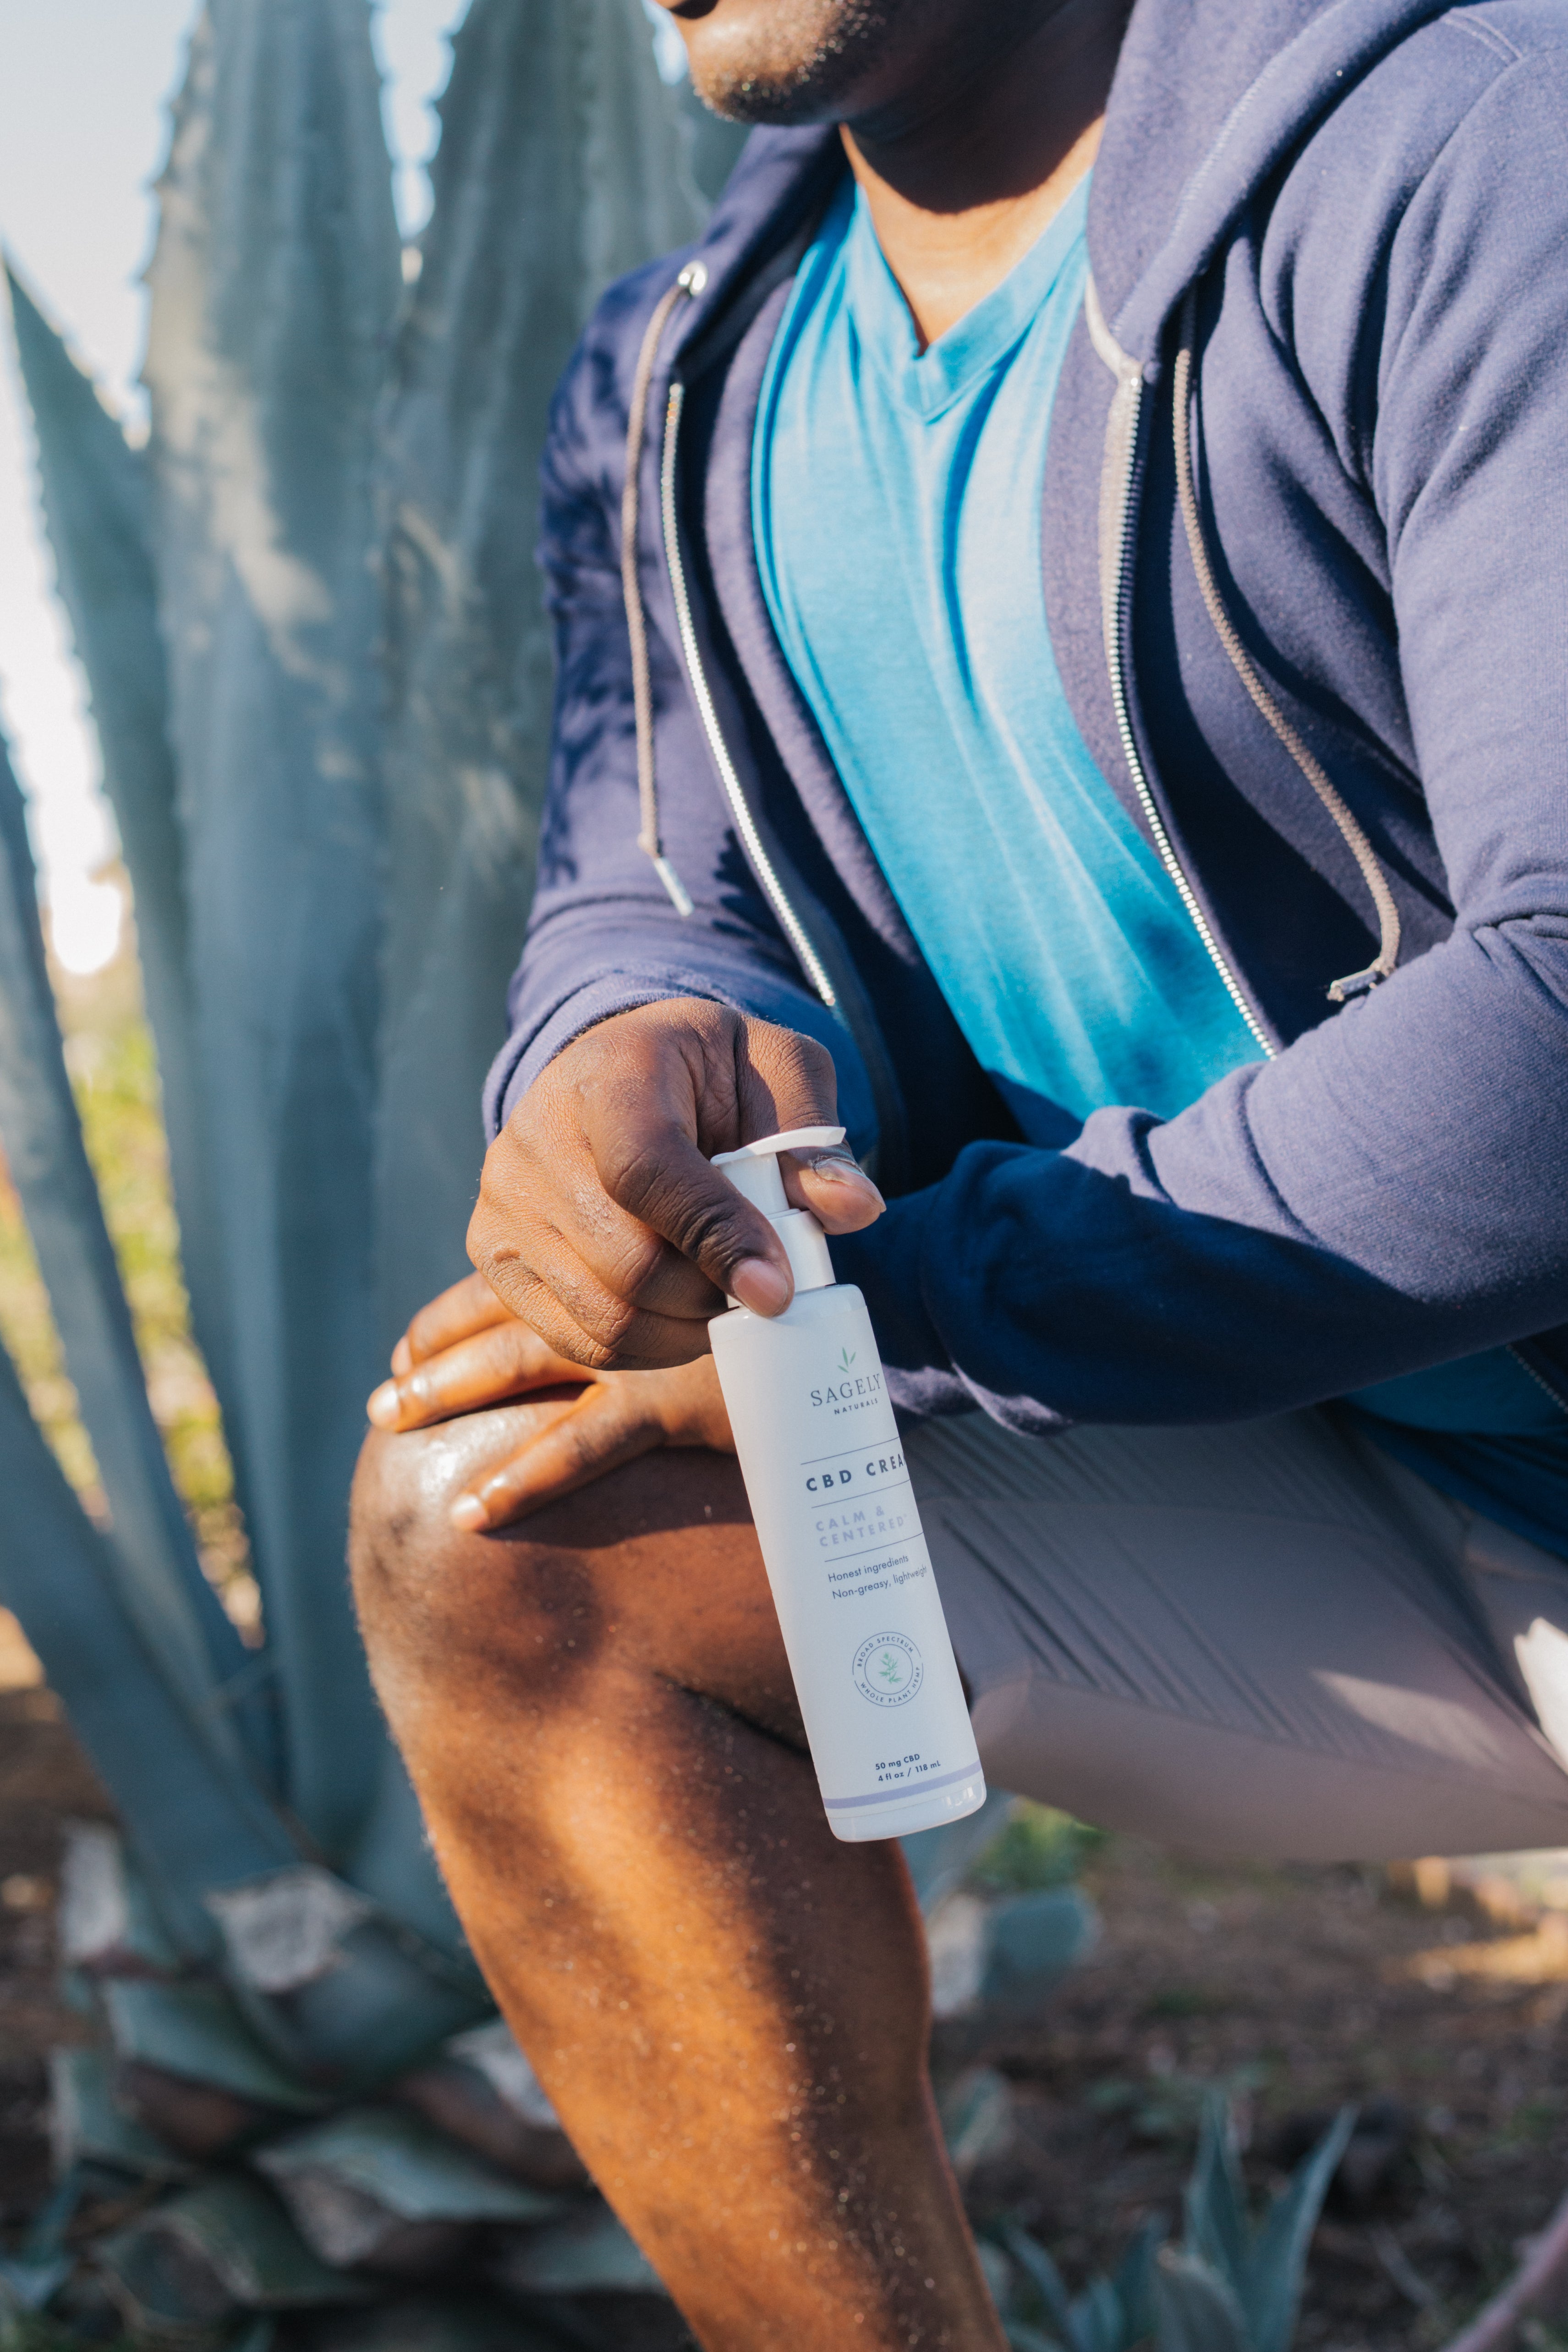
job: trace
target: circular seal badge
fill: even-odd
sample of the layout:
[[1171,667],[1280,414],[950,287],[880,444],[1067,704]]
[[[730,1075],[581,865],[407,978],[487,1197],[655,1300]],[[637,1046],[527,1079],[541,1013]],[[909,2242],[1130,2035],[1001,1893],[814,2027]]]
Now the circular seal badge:
[[923,1683],[923,1660],[917,1645],[901,1633],[882,1633],[865,1641],[856,1652],[852,1668],[855,1684],[863,1697],[881,1707],[901,1706],[915,1696]]

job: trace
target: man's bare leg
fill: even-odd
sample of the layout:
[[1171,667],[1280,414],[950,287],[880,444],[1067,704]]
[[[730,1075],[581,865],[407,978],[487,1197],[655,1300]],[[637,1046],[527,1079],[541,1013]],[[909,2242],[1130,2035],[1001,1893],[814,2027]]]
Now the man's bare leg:
[[355,1590],[378,1689],[417,1789],[448,1885],[485,1973],[594,2176],[646,2251],[709,2352],[838,2352],[846,2345],[1000,2352],[1002,2343],[941,2142],[925,2069],[928,2000],[923,1948],[907,1873],[895,1845],[841,1845],[826,1828],[736,1465],[708,1452],[652,1454],[502,1535],[458,1535],[447,1520],[451,1498],[486,1460],[515,1450],[541,1406],[519,1405],[366,1444],[355,1494]]

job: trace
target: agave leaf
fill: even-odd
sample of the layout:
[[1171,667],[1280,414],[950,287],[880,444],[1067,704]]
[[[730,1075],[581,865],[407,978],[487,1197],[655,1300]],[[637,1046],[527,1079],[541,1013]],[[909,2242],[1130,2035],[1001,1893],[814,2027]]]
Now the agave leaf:
[[1187,2250],[1199,2256],[1225,2279],[1239,2298],[1245,2291],[1252,2233],[1246,2190],[1239,2166],[1228,2101],[1222,2093],[1211,2092],[1205,2096],[1196,2160],[1184,2194]]
[[494,2004],[466,1949],[453,1951],[414,1931],[405,1919],[389,1916],[357,1890],[316,1864],[300,1864],[208,1893],[205,1904],[222,1930],[226,1981],[248,2024],[284,2064],[302,2079],[330,2086],[369,2086],[421,2063],[447,2038],[493,2013]]
[[[311,2352],[565,2352],[565,2347],[578,2347],[580,2352],[609,2352],[610,2338],[597,2326],[583,2321],[575,2305],[542,2299],[521,2333],[517,2307],[485,2295],[464,2294],[460,2301],[437,2288],[416,2294],[405,2284],[390,2301],[351,2315],[311,2319],[309,2337]],[[234,2352],[250,2352],[242,2344]]]
[[308,2242],[327,2260],[342,2264],[366,2259],[355,2240],[386,2216],[402,2221],[474,2221],[490,2223],[536,2223],[560,2215],[563,2202],[509,2179],[417,2116],[382,2105],[345,2108],[322,2121],[290,2131],[257,2150],[253,2161],[277,2189]]
[[49,2053],[49,2129],[54,2166],[68,2179],[80,2166],[108,2167],[151,2184],[163,2185],[189,2181],[198,2168],[115,2103],[111,2063],[106,2053],[91,2047],[61,2047]]
[[118,2061],[148,2066],[185,2080],[220,2087],[240,2100],[285,2114],[317,2114],[324,2102],[319,2094],[280,2068],[249,2032],[230,1998],[219,1985],[203,1980],[165,1982],[122,1978],[107,1979],[99,1992],[102,2015]]
[[1124,2316],[1125,2340],[1129,2346],[1139,2345],[1155,2333],[1157,2316],[1154,2297],[1156,2258],[1167,2234],[1165,2221],[1156,2216],[1145,2221],[1130,2243],[1112,2277]]
[[1072,2302],[1070,2338],[1075,2352],[1125,2352],[1132,2340],[1120,2294],[1112,2282],[1100,2274]]
[[1158,2256],[1154,2280],[1158,2352],[1254,2352],[1240,2306],[1227,2281],[1199,2255],[1166,2248]]
[[983,2010],[1001,2016],[1027,2017],[1045,2004],[1058,1981],[1092,1950],[1100,1934],[1100,1917],[1090,1898],[1076,1886],[1028,1892],[1006,1898],[996,1906],[987,1923],[987,1958],[979,1993]]
[[508,2291],[529,2294],[561,2294],[661,2292],[660,2281],[618,2219],[607,2208],[591,2206],[520,2235],[500,2256],[492,2273]]
[[1039,2294],[1058,2333],[1071,2342],[1072,2322],[1070,2300],[1058,2267],[1046,2249],[1013,2221],[1004,2223],[998,2232],[1005,2247]]
[[[184,846],[175,814],[175,774],[167,726],[167,677],[148,535],[147,480],[142,461],[13,272],[7,271],[17,352],[37,434],[43,503],[60,591],[87,679],[108,792],[134,890],[138,949],[150,1021],[154,1034],[183,1261],[195,1334],[227,1418],[233,1389],[226,1297],[201,1120],[186,962],[187,939]],[[244,1502],[245,1464],[236,1458],[237,1482]]]
[[476,0],[457,38],[433,173],[435,205],[416,285],[400,330],[381,428],[380,485],[391,696],[385,767],[390,853],[376,1180],[381,1340],[388,1348],[416,1307],[468,1270],[463,1244],[483,1151],[478,1104],[485,1069],[504,1037],[504,989],[521,943],[531,889],[549,727],[552,669],[535,552],[538,467],[551,394],[586,316],[609,278],[695,235],[703,209],[683,170],[679,100],[658,81],[638,0]]
[[186,863],[190,979],[234,1343],[234,1410],[249,1473],[250,1527],[283,1711],[289,1803],[326,1855],[342,1854],[373,1800],[384,1743],[342,1572],[348,1489],[363,1428],[362,1401],[378,1369],[373,1311],[371,1165],[381,886],[369,469],[370,423],[400,276],[390,181],[364,0],[211,0],[195,28],[163,183],[146,373],[153,401],[153,531]]
[[218,2172],[133,2221],[97,2245],[94,2260],[109,2273],[120,2307],[155,2342],[188,2343],[195,2327],[233,2312],[313,2307],[370,2299],[372,2287],[328,2268],[310,2251],[276,2200],[260,2182],[239,2172]]
[[71,2166],[29,2226],[19,2250],[0,2260],[0,2288],[24,2311],[42,2312],[76,2266],[76,2255],[66,2248],[66,2234],[82,2196],[83,2183],[79,2169]]
[[163,1918],[184,1953],[209,1957],[219,1940],[197,1890],[273,1867],[293,1855],[289,1841],[246,1778],[214,1751],[210,1717],[194,1715],[167,1673],[166,1660],[147,1643],[126,1608],[122,1576],[105,1539],[88,1521],[28,1410],[8,1354],[0,1348],[0,1492],[5,1497],[5,1541],[0,1547],[0,1600],[16,1612],[101,1778],[112,1788]]
[[1278,2194],[1254,2238],[1239,2290],[1257,2352],[1287,2352],[1295,2331],[1307,2253],[1322,2202],[1354,2126],[1356,2109],[1347,2105],[1316,2149],[1301,2161],[1287,2187]]
[[1002,2247],[991,2239],[981,2237],[975,2242],[975,2252],[985,2286],[993,2305],[999,2315],[1009,2312],[1015,2307],[1016,2284],[1013,2263]]
[[748,128],[716,116],[697,98],[688,77],[677,86],[691,178],[702,200],[710,205],[718,203],[749,135]]
[[169,1939],[142,1874],[118,1832],[104,1823],[80,1821],[66,1823],[60,1867],[60,1894],[57,1925],[58,1957],[64,1970],[86,1970],[89,1976],[170,1977],[180,1972],[180,1956]]
[[0,744],[0,1134],[25,1212],[113,1517],[112,1550],[125,1605],[192,1715],[210,1720],[215,1747],[238,1764],[240,1746],[218,1699],[219,1684],[245,1664],[244,1648],[203,1574],[152,1413],[125,1298],[71,1096],[47,969],[22,799],[4,748]]
[[939,2105],[940,2120],[949,2158],[960,2182],[966,2182],[981,2160],[1000,2152],[1011,2140],[1016,2130],[1013,2095],[1006,2079],[993,2068],[966,2069],[944,2090]]
[[[546,0],[510,0],[513,10],[523,15],[535,38],[560,39],[561,19],[566,18],[569,47],[557,51],[552,67],[557,92],[572,117],[553,133],[565,141],[561,161],[573,180],[570,193],[580,324],[586,320],[608,284],[652,256],[673,251],[699,234],[710,208],[692,178],[682,100],[658,76],[642,0],[584,0],[564,12]],[[504,0],[479,0],[481,6],[498,14]]]

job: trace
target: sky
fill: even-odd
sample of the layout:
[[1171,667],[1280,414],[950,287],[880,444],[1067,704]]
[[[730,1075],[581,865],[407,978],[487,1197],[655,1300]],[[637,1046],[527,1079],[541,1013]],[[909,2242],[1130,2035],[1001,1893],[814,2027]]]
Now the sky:
[[[167,147],[169,101],[179,81],[196,0],[0,0],[0,237],[31,290],[122,416],[138,425],[145,408],[135,380],[145,331],[141,279],[155,225],[151,186]],[[18,387],[8,320],[0,310],[0,713],[24,792],[57,953],[69,970],[90,971],[112,956],[120,930],[121,894],[92,877],[116,852],[113,824],[99,789],[99,759],[37,516],[34,448]],[[430,102],[445,84],[449,60],[446,37],[465,14],[468,0],[377,0],[375,26],[399,215],[405,236],[417,232],[429,208],[426,163],[437,131]]]

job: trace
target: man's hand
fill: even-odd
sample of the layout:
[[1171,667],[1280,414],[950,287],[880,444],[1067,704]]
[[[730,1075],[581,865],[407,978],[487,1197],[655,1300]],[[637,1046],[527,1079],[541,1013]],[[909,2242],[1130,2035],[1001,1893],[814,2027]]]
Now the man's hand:
[[374,1426],[390,1433],[410,1431],[525,1397],[554,1409],[547,1415],[537,1409],[523,1444],[457,1499],[451,1514],[454,1524],[468,1532],[500,1528],[658,1446],[704,1446],[732,1453],[733,1444],[711,1357],[658,1372],[592,1372],[562,1358],[498,1300],[478,1274],[443,1293],[417,1315],[393,1353],[391,1379],[374,1392],[366,1409]]
[[[830,1055],[812,1039],[697,998],[636,1008],[596,1025],[552,1061],[533,1083],[489,1151],[468,1237],[469,1255],[497,1297],[575,1367],[643,1369],[687,1363],[708,1350],[707,1323],[730,1295],[761,1315],[781,1313],[794,1294],[784,1251],[767,1219],[708,1163],[711,1155],[784,1129],[836,1123],[836,1078]],[[882,1198],[846,1150],[785,1162],[785,1190],[795,1205],[811,1209],[829,1234],[857,1231],[882,1213]]]

